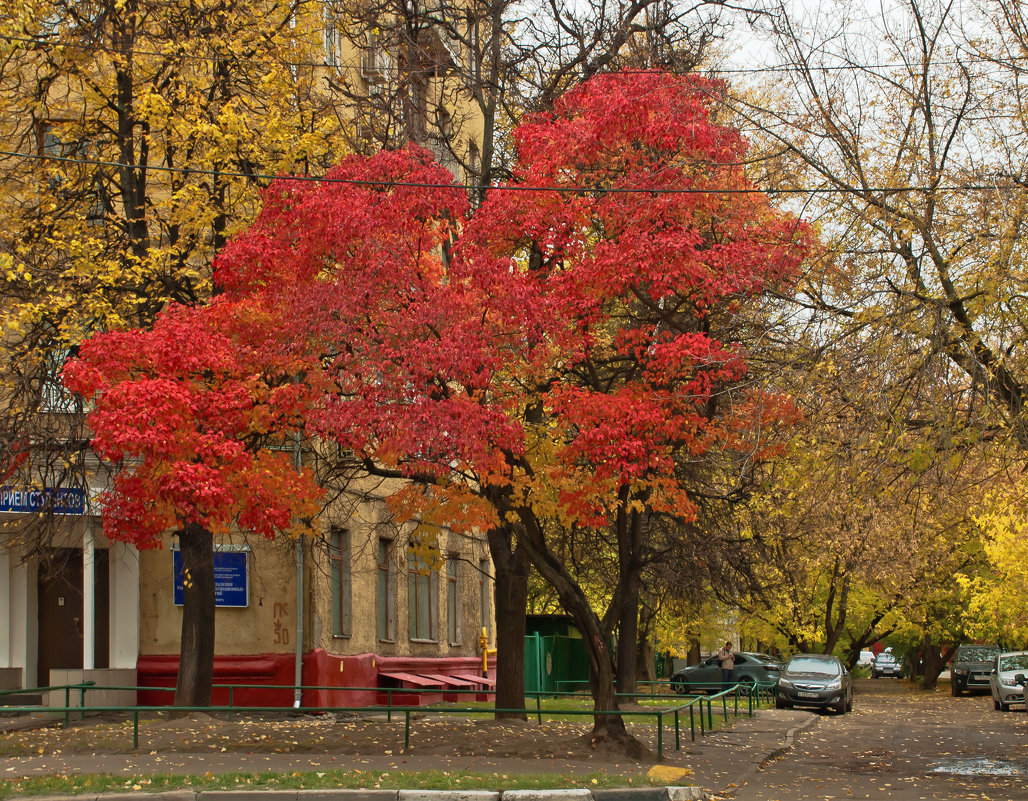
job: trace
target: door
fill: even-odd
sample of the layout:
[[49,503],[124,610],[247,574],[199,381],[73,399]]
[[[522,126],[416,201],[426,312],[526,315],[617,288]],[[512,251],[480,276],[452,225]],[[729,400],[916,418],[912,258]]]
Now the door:
[[[38,578],[38,661],[37,686],[49,686],[51,669],[81,669],[83,665],[83,553],[81,549],[57,548],[50,551],[40,564]],[[108,667],[109,639],[109,566],[107,550],[97,549],[95,553],[95,626],[94,631],[95,667]]]

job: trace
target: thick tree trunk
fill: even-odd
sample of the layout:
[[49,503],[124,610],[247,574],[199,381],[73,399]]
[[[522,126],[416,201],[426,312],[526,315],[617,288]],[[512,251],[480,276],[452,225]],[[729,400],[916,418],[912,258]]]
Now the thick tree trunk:
[[925,637],[922,646],[922,660],[921,664],[923,671],[921,686],[923,690],[935,690],[938,683],[938,677],[955,651],[955,647],[945,647],[933,644],[929,638]]
[[213,537],[211,532],[196,524],[190,524],[178,532],[183,572],[183,610],[179,668],[174,705],[188,707],[209,706],[211,702],[213,678],[215,620],[215,594],[213,552]]
[[633,693],[637,691],[637,680],[636,667],[639,633],[638,626],[642,561],[640,553],[644,526],[643,516],[638,511],[624,512],[629,495],[626,488],[616,523],[619,555],[620,580],[624,588],[617,611],[618,633],[616,656],[616,686],[619,693]]
[[592,607],[586,594],[570,574],[562,562],[547,546],[544,533],[530,510],[523,508],[518,511],[522,524],[520,541],[524,543],[535,568],[555,590],[562,606],[572,617],[582,636],[590,671],[590,687],[594,702],[594,726],[589,736],[592,747],[609,754],[636,759],[650,759],[653,755],[638,740],[628,733],[617,702],[614,678],[614,662],[609,643],[611,627],[605,627]]
[[[526,629],[526,614],[530,563],[525,549],[520,546],[511,547],[513,539],[509,531],[498,529],[489,533],[489,542],[494,571],[494,597],[497,632],[496,637],[497,656],[495,709],[525,709],[524,661],[524,644]],[[496,719],[509,718],[526,719],[526,713],[496,712]]]
[[624,596],[619,617],[618,636],[616,651],[616,684],[618,693],[633,693],[637,691],[637,662],[639,650],[639,628],[638,624],[639,594],[638,584],[634,584]]
[[639,604],[639,628],[636,653],[636,674],[639,679],[645,681],[652,681],[658,678],[656,674],[656,652],[653,640],[653,628],[656,612],[647,605]]

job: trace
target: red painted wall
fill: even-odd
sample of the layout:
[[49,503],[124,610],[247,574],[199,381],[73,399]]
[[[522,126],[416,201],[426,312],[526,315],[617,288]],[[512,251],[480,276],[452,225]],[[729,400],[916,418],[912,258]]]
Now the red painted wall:
[[[456,673],[481,674],[481,659],[471,657],[438,658],[424,657],[384,657],[373,654],[342,656],[330,654],[321,648],[303,655],[303,686],[351,688],[374,688],[397,685],[394,681],[379,676],[380,671],[452,675]],[[293,705],[294,656],[287,654],[266,654],[253,656],[215,656],[214,684],[257,685],[278,686],[282,689],[256,688],[236,688],[232,693],[232,704],[239,706],[271,706],[288,707]],[[145,688],[169,688],[168,690],[146,689],[138,691],[137,704],[147,706],[170,705],[173,701],[179,661],[178,655],[150,655],[139,657],[137,663],[137,686]],[[352,707],[373,706],[384,700],[374,689],[338,690],[304,690],[302,704],[306,707],[329,706]],[[394,705],[415,705],[437,699],[438,693],[426,694],[424,699],[415,694],[403,699],[393,698]],[[212,701],[215,706],[229,705],[229,689],[215,687]],[[488,676],[495,679],[495,656],[489,660]],[[450,695],[455,700],[470,700],[471,695]]]
[[[292,685],[294,674],[294,656],[287,654],[265,654],[252,656],[215,656],[213,682],[216,685],[228,684],[241,685]],[[152,690],[140,690],[136,702],[141,705],[170,705],[173,701],[178,672],[178,655],[139,656],[137,663],[137,685],[144,688],[167,687],[172,691]],[[237,688],[232,691],[232,704],[240,706],[292,706],[294,692],[288,687],[283,689]],[[229,688],[214,687],[212,703],[219,706],[229,704]]]
[[[330,654],[322,649],[316,649],[304,656],[303,682],[305,686],[362,688],[376,688],[378,684],[378,673],[375,654],[364,654],[352,656],[341,656]],[[331,706],[350,707],[373,706],[377,703],[375,689],[367,690],[309,690],[304,693],[303,706]]]

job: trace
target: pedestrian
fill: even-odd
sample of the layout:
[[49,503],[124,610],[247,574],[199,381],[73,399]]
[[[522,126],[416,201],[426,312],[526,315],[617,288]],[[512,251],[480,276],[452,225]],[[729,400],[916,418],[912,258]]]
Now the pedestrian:
[[724,646],[717,653],[717,660],[721,669],[722,681],[722,691],[727,690],[732,684],[735,656],[732,649],[732,645],[730,641],[726,641]]

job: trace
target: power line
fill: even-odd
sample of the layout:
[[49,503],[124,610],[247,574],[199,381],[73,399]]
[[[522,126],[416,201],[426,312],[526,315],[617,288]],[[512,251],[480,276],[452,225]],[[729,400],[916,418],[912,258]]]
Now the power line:
[[[71,48],[117,56],[130,55],[204,62],[230,61],[234,63],[261,66],[276,64],[289,68],[319,68],[341,72],[364,72],[360,66],[329,61],[306,61],[283,59],[275,62],[253,58],[242,58],[235,54],[215,52],[208,56],[175,53],[133,48],[122,50],[101,44],[69,41],[50,42],[31,37],[22,37],[0,34],[0,40],[16,43],[32,44],[37,49]],[[699,68],[703,75],[741,75],[786,74],[802,69],[814,72],[830,72],[886,70],[890,69],[909,68],[910,64],[903,62],[885,62],[881,63],[854,63],[800,67],[788,64],[757,67],[719,67]],[[1028,57],[1008,54],[1001,58],[933,59],[931,63],[940,66],[961,66],[1028,61]],[[388,73],[416,75],[434,73],[443,65],[431,64],[423,67],[376,66],[377,70]],[[620,71],[627,73],[649,72],[653,70],[624,69]],[[357,43],[353,43],[357,48],[362,46]]]
[[[220,178],[242,178],[250,180],[311,182],[321,184],[330,183],[370,187],[399,187],[437,189],[538,192],[560,192],[578,194],[715,195],[881,195],[922,192],[998,191],[999,184],[907,185],[866,187],[800,187],[767,189],[753,188],[729,188],[709,189],[695,188],[552,186],[536,186],[513,184],[476,185],[380,180],[366,180],[280,174],[279,175],[156,165],[141,166],[117,162],[0,150],[0,156],[130,170],[145,170]],[[705,162],[706,167],[733,166],[734,163],[722,165],[712,162]]]

